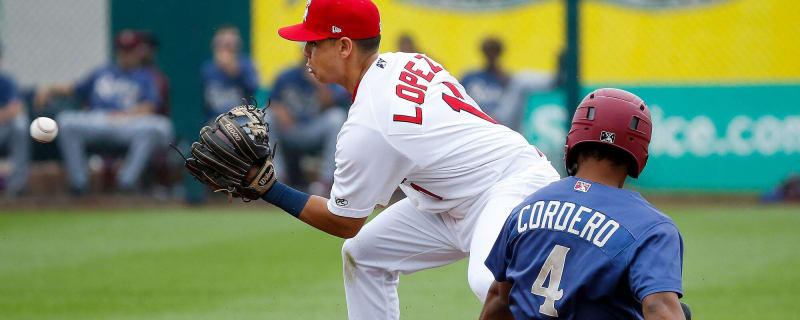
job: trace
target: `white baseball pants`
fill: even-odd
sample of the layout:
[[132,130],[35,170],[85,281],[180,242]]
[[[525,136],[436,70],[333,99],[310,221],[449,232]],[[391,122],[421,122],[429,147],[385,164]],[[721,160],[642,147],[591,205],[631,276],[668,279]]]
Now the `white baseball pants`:
[[86,148],[87,144],[107,144],[128,146],[124,167],[119,171],[117,182],[122,188],[131,188],[137,184],[140,176],[150,158],[151,153],[158,147],[166,146],[172,138],[172,124],[167,117],[155,114],[128,116],[123,119],[114,119],[110,117],[109,113],[101,110],[87,111],[75,111],[70,110],[59,113],[57,121],[60,128],[60,136],[58,140],[71,186],[76,189],[86,189],[89,181]]
[[494,277],[484,263],[508,215],[526,196],[560,178],[548,161],[543,160],[504,179],[473,200],[464,218],[456,218],[447,213],[434,214],[419,212],[407,198],[392,205],[363,227],[356,237],[346,240],[342,248],[344,281],[349,319],[366,319],[370,320],[399,319],[399,301],[397,290],[400,274],[409,274],[420,270],[447,265],[469,256],[468,283],[478,298],[484,301]]
[[29,137],[29,128],[30,122],[27,114],[24,110],[17,114],[14,118],[0,124],[0,146],[7,146],[11,161],[13,170],[9,178],[6,190],[6,196],[10,198],[18,195],[26,186],[28,182],[28,177],[31,154],[31,140]]

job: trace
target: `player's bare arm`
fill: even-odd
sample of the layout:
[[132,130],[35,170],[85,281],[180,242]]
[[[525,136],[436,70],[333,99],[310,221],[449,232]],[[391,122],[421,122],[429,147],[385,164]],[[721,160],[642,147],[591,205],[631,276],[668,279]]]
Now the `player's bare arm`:
[[134,115],[141,115],[150,114],[154,113],[155,108],[154,104],[150,101],[144,101],[135,105],[128,111],[124,111],[125,114]]
[[0,106],[0,124],[2,124],[13,119],[18,113],[23,111],[23,106],[21,102],[17,99],[15,99],[4,106]]
[[647,320],[686,320],[677,295],[675,292],[660,292],[658,293],[650,294],[643,299],[643,305],[642,303],[644,318]]
[[51,87],[47,87],[37,90],[34,97],[34,107],[41,107],[45,105],[50,99],[54,95],[71,95],[75,90],[74,84],[62,84],[60,85],[56,85]]
[[344,217],[335,215],[328,210],[327,205],[328,199],[317,196],[311,196],[305,205],[298,218],[309,225],[329,234],[346,239],[354,237],[358,233],[365,222],[367,218],[356,218]]
[[480,317],[481,320],[513,320],[514,318],[509,308],[509,295],[512,285],[510,282],[500,282],[494,281],[490,288],[482,311]]

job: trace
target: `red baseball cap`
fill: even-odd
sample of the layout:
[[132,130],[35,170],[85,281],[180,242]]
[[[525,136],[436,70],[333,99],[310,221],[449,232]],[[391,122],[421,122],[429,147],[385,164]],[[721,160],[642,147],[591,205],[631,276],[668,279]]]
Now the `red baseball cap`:
[[326,39],[347,37],[356,40],[372,38],[380,35],[380,17],[376,5],[369,0],[308,0],[302,23],[278,29],[279,36],[294,41],[314,41]]
[[126,29],[121,31],[116,35],[114,40],[114,44],[116,48],[121,50],[126,51],[133,49],[143,42],[143,39],[139,33],[130,29]]

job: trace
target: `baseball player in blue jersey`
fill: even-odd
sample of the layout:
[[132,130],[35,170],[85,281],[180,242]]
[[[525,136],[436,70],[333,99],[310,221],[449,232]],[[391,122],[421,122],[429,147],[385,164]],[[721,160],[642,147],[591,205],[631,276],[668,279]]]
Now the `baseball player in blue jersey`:
[[649,110],[642,100],[629,92],[617,89],[599,89],[586,96],[576,110],[566,142],[565,162],[570,176],[547,186],[528,196],[509,216],[485,263],[495,277],[480,319],[685,319],[680,303],[683,248],[682,238],[674,222],[644,199],[640,194],[622,189],[627,175],[637,178],[646,164],[652,129]]

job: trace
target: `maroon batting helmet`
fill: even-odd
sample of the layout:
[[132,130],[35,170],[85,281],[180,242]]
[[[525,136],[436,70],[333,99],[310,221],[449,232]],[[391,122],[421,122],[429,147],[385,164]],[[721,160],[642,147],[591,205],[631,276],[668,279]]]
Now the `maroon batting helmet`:
[[565,162],[568,174],[576,175],[574,163],[577,159],[576,147],[585,143],[601,143],[616,146],[632,156],[636,167],[630,167],[628,173],[632,178],[637,178],[644,168],[648,158],[648,148],[652,132],[652,124],[649,110],[642,99],[631,93],[620,89],[610,88],[597,89],[585,97],[575,111],[570,129],[567,137],[565,149]]

